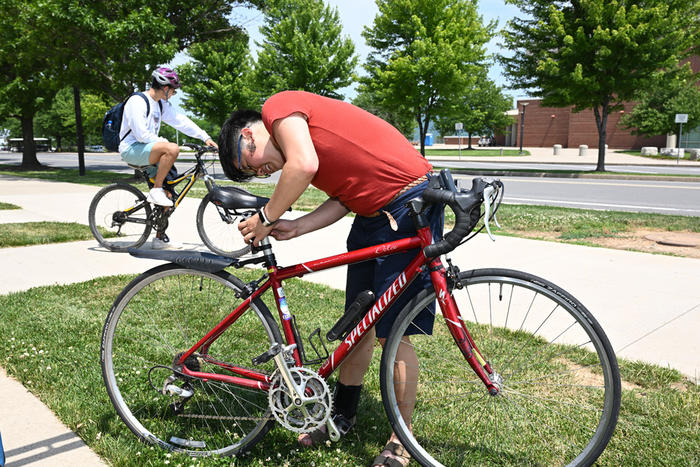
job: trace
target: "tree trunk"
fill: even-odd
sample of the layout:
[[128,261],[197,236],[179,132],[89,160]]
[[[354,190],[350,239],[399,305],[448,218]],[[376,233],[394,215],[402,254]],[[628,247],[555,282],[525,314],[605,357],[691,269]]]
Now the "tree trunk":
[[84,144],[84,141],[81,110],[80,99],[80,88],[73,86],[74,96],[74,102],[76,122],[76,129],[78,150],[79,170],[79,175],[84,177],[85,173]]
[[425,135],[427,131],[427,125],[424,127],[421,117],[420,112],[416,117],[418,125],[419,133],[419,137],[420,151],[423,157],[425,157]]
[[470,132],[468,132],[468,150],[473,150],[472,143],[472,133]]
[[35,169],[41,167],[36,155],[36,148],[34,143],[33,122],[33,116],[29,117],[23,113],[21,117],[21,121],[23,140],[23,154],[21,168],[24,169]]
[[598,146],[598,157],[596,171],[603,172],[605,171],[606,137],[606,129],[609,112],[609,102],[605,101],[600,107],[596,106],[593,108],[599,135]]

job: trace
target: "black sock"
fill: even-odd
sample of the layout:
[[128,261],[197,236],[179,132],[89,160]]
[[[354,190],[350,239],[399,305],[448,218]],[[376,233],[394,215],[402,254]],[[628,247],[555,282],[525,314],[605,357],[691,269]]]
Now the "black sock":
[[334,395],[334,405],[335,413],[340,414],[349,419],[353,418],[356,414],[361,392],[362,385],[353,386],[349,385],[345,385],[337,381],[335,388]]

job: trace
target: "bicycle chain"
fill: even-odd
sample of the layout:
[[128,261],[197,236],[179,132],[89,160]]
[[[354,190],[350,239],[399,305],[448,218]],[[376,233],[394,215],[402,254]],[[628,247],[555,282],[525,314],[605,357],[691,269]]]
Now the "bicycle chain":
[[184,414],[179,414],[178,417],[190,418],[203,419],[226,420],[238,420],[261,421],[268,421],[274,419],[271,415],[267,417],[246,417],[224,416],[206,415]]

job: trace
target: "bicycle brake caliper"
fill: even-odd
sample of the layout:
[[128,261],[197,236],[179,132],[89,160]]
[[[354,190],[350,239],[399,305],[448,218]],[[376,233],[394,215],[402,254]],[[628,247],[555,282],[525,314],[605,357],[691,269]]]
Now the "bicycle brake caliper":
[[460,271],[458,267],[452,264],[452,260],[449,256],[445,256],[448,266],[447,271],[447,275],[448,287],[451,289],[455,288],[460,289],[463,287],[459,280],[459,273]]

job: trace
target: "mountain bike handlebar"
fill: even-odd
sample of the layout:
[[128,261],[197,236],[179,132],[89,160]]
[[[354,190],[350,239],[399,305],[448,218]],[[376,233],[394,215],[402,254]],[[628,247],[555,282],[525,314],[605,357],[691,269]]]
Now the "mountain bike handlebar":
[[503,184],[499,179],[488,181],[482,178],[473,178],[471,190],[457,189],[448,168],[440,171],[440,176],[431,178],[431,185],[423,192],[422,197],[425,202],[433,204],[439,203],[449,206],[455,215],[455,226],[451,231],[444,235],[442,240],[434,244],[425,247],[423,251],[426,257],[436,257],[454,250],[475,227],[481,215],[480,204],[484,204],[485,217],[484,222],[486,229],[493,240],[488,223],[493,218],[502,198]]

